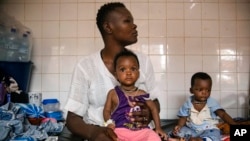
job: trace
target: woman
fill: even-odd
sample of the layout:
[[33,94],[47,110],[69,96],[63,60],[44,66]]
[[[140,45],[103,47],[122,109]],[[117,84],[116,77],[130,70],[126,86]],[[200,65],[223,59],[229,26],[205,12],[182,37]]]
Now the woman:
[[[104,124],[102,113],[108,91],[119,83],[114,76],[113,59],[119,52],[123,51],[126,46],[136,43],[138,34],[136,29],[137,27],[134,23],[132,15],[123,3],[113,2],[102,5],[97,14],[96,22],[104,42],[104,48],[99,51],[84,58],[78,62],[75,68],[69,93],[69,97],[65,108],[68,112],[66,120],[66,126],[73,134],[78,136],[82,139],[86,139],[92,141],[109,141],[116,140],[116,136],[112,129],[105,127],[100,127]],[[139,88],[149,91],[152,95],[156,94],[154,86],[155,86],[154,73],[152,65],[148,57],[140,53],[136,53],[141,63],[141,75],[136,84]],[[130,120],[144,123],[148,120],[147,125],[150,121],[150,113],[147,107],[141,104],[142,112],[136,112],[130,113],[131,118]],[[133,118],[136,114],[136,118]],[[65,134],[61,135],[65,137]]]

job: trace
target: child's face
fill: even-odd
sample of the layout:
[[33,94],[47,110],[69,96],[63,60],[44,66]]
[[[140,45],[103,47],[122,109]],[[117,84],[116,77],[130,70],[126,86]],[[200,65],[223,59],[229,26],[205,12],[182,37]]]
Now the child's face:
[[129,85],[134,85],[137,80],[139,77],[139,67],[137,62],[135,58],[136,57],[130,56],[121,56],[117,61],[116,72],[116,76],[119,81],[122,85],[131,86]]
[[211,80],[207,79],[195,79],[195,81],[194,86],[190,88],[190,91],[193,95],[194,93],[194,99],[197,101],[206,101],[210,95],[212,87],[212,83]]

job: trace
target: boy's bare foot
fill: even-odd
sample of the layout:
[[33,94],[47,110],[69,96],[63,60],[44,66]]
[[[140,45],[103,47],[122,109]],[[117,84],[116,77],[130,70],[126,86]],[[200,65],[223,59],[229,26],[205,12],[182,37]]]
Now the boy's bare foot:
[[168,138],[168,141],[185,141],[185,139],[183,138]]

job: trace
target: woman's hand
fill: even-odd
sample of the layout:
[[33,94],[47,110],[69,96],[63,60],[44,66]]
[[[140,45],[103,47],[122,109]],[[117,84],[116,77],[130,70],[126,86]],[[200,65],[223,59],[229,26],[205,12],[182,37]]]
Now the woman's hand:
[[[136,106],[140,106],[141,111],[135,111],[128,114],[130,116],[130,120],[133,122],[137,122],[141,124],[143,128],[145,125],[145,127],[149,125],[148,124],[151,122],[152,118],[151,112],[149,108],[146,104],[147,103],[141,102],[133,102],[133,105]],[[156,98],[154,101],[154,102],[156,105],[158,109],[158,111],[160,111],[160,107],[159,102]]]
[[117,141],[117,136],[114,132],[113,129],[106,127],[102,127],[96,126],[95,133],[93,134],[92,135],[90,139],[88,140],[93,141],[101,141],[99,140],[104,141]]

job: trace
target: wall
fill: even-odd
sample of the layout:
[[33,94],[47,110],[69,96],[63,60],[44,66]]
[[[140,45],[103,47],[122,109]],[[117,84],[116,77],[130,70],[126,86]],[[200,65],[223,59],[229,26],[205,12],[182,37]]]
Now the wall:
[[[135,50],[139,50],[149,55],[152,60],[157,80],[162,89],[160,96],[161,108],[161,118],[168,119],[176,118],[176,113],[179,107],[189,94],[190,78],[193,73],[199,71],[203,71],[207,72],[212,76],[213,84],[212,97],[216,98],[220,103],[229,113],[232,117],[247,117],[248,97],[249,93],[250,63],[250,0],[122,0],[131,11],[134,16],[135,22],[138,26],[139,36],[139,42],[129,47]],[[32,76],[30,91],[35,91],[42,92],[44,98],[58,98],[63,106],[67,98],[72,72],[75,64],[78,59],[103,47],[103,44],[95,24],[96,10],[107,0],[1,0],[0,4],[0,8],[4,10],[27,26],[32,29],[34,40],[34,44],[32,57],[35,67]]]

